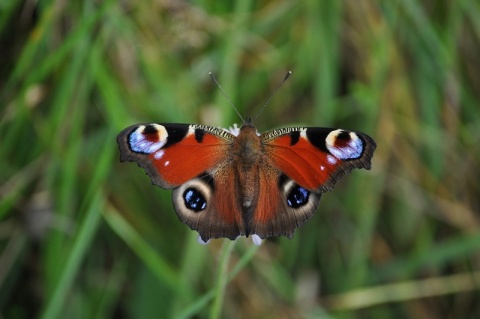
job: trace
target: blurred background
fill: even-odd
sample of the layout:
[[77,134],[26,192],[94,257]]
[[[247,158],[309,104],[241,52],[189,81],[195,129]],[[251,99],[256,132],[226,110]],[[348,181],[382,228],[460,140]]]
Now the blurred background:
[[[0,318],[461,318],[480,318],[480,227],[479,208],[480,146],[480,3],[476,1],[404,0],[308,1],[162,1],[34,1],[2,0],[0,7]],[[324,195],[316,215],[295,233],[294,239],[271,238],[256,248],[249,239],[215,240],[205,247],[196,242],[197,234],[179,221],[171,205],[171,192],[152,186],[144,171],[131,163],[120,163],[116,135],[127,126],[142,122],[198,123],[226,127],[241,121],[207,74],[212,71],[243,116],[254,116],[290,69],[293,74],[254,123],[261,132],[280,127],[300,125],[344,128],[368,133],[378,142],[371,171],[357,170],[342,179],[333,191]]]

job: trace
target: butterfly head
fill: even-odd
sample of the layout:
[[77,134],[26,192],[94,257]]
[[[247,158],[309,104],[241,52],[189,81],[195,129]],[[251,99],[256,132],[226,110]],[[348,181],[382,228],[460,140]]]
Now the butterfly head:
[[258,137],[261,135],[258,131],[256,127],[253,123],[252,119],[249,117],[247,117],[244,122],[244,123],[240,129],[238,135],[249,135],[253,133]]

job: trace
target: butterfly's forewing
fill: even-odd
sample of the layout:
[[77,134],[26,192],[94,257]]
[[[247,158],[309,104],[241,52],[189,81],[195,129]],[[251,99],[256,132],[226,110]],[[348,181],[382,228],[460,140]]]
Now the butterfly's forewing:
[[323,128],[289,128],[268,132],[262,135],[262,139],[265,146],[265,152],[272,161],[274,165],[304,188],[323,192],[331,190],[338,180],[353,169],[358,168],[370,169],[371,161],[376,145],[372,138],[363,133],[339,129]]
[[116,138],[120,148],[121,161],[129,161],[136,162],[140,167],[144,168],[154,184],[167,189],[176,187],[198,176],[209,169],[217,165],[224,159],[224,155],[230,143],[234,136],[227,132],[220,129],[198,125],[178,124],[157,124],[152,123],[134,125],[123,130]]

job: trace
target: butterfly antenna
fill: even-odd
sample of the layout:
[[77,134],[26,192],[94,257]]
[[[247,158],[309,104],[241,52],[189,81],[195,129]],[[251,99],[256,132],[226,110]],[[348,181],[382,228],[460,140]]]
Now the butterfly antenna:
[[257,113],[253,119],[252,122],[252,124],[255,120],[263,110],[273,97],[278,91],[282,86],[287,79],[291,76],[292,72],[290,71],[288,71],[286,75],[279,85],[277,87],[275,90],[268,99]]
[[225,97],[236,112],[238,114],[244,124],[245,122],[245,121],[233,103],[229,97],[224,91],[223,89],[218,82],[212,72],[209,72],[209,74],[211,78],[218,87],[219,88],[221,92]]

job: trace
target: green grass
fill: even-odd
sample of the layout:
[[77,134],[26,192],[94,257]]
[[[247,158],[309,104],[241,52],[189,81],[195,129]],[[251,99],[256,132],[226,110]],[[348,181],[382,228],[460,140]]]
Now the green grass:
[[[475,318],[480,316],[480,233],[480,149],[477,144],[480,139],[480,4],[474,1],[319,1],[155,2],[140,1],[26,2],[7,0],[0,5],[0,275],[0,316],[4,318],[327,318]],[[332,126],[362,131],[374,137],[378,145],[370,171],[355,171],[340,182],[334,191],[324,195],[317,214],[295,233],[294,239],[279,238],[266,240],[261,247],[252,246],[251,239],[215,240],[205,247],[196,243],[196,234],[178,220],[171,205],[170,192],[152,186],[146,174],[134,164],[120,163],[115,136],[126,126],[141,122],[186,122],[227,127],[240,120],[208,75],[211,70],[244,117],[254,116],[290,69],[293,74],[254,123],[262,131],[291,125]]]

